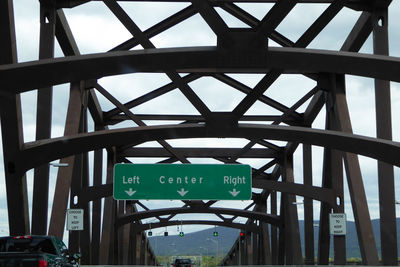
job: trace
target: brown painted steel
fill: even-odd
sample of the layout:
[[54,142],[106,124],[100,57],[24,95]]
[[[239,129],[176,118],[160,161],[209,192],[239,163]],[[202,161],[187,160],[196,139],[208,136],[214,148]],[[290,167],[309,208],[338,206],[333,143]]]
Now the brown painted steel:
[[233,209],[227,208],[205,208],[201,206],[191,206],[193,207],[172,208],[158,209],[154,209],[149,211],[145,211],[137,212],[131,215],[127,215],[119,218],[118,219],[115,224],[117,226],[123,225],[130,222],[152,217],[165,215],[172,214],[200,213],[226,214],[227,215],[236,215],[241,217],[245,217],[257,220],[260,220],[273,225],[280,226],[281,222],[278,216],[270,215],[258,212],[254,212],[250,211]]
[[273,190],[286,193],[290,193],[294,195],[298,195],[325,202],[329,203],[331,205],[335,205],[335,194],[333,190],[307,185],[306,184],[302,185],[291,182],[291,183],[272,181],[274,180],[257,179],[253,179],[252,184],[254,188],[260,188],[268,190]]
[[[312,198],[306,197],[304,199],[304,247],[305,256],[304,263],[306,265],[314,265],[315,260],[314,249],[314,229],[313,202]],[[312,186],[313,182],[312,169],[312,149],[311,145],[303,144],[303,181],[304,185]]]
[[[357,155],[346,152],[343,157],[345,165],[346,173],[353,210],[356,226],[361,255],[362,255],[363,264],[370,265],[374,265],[378,264],[378,257],[374,235],[373,234],[371,221],[370,217],[363,183],[358,159]],[[343,132],[352,132],[352,128],[345,93],[345,83],[343,75],[336,76],[332,75],[331,80],[335,85],[333,94],[334,110],[338,126]]]
[[259,233],[260,228],[254,225],[250,225],[242,223],[234,223],[228,219],[223,220],[225,221],[201,220],[166,220],[162,220],[158,222],[147,223],[138,225],[135,222],[135,231],[138,232],[167,226],[180,225],[202,225],[219,226],[223,226],[238,229],[242,229],[247,231]]
[[[84,231],[69,233],[70,249],[74,252],[81,251],[83,264],[156,264],[154,253],[144,232],[150,225],[146,220],[155,218],[152,228],[180,224],[209,224],[239,228],[247,232],[245,240],[238,239],[221,264],[303,264],[297,208],[293,203],[297,196],[304,196],[305,226],[305,264],[314,264],[314,245],[313,200],[321,202],[318,264],[328,264],[330,252],[328,213],[345,211],[342,165],[344,161],[363,264],[378,265],[378,255],[372,228],[357,154],[378,160],[382,255],[384,265],[397,265],[397,249],[393,166],[400,166],[400,143],[391,140],[390,81],[399,82],[400,58],[389,56],[387,18],[390,0],[281,0],[208,0],[157,0],[149,2],[187,3],[184,8],[142,31],[119,2],[144,2],[144,0],[101,0],[132,36],[103,53],[81,55],[62,8],[73,8],[91,1],[81,0],[41,0],[39,61],[17,63],[12,0],[0,2],[0,109],[10,234],[21,234],[36,233],[47,234],[49,162],[57,159],[69,166],[58,170],[52,213],[48,233],[63,238],[66,207],[85,209]],[[188,158],[206,158],[234,164],[253,158],[265,159],[261,167],[253,168],[253,188],[263,189],[261,193],[252,192],[252,201],[243,209],[219,208],[216,201],[184,201],[182,207],[149,209],[144,202],[115,201],[111,198],[113,164],[141,157],[161,158],[158,163],[190,163]],[[375,79],[377,138],[353,134],[346,98],[344,76],[348,74]],[[216,46],[157,48],[152,42],[152,38],[195,16],[203,20],[216,36]],[[103,77],[141,72],[162,73],[171,81],[138,97],[121,102],[113,93],[113,88],[104,88],[97,80]],[[307,48],[344,7],[362,12],[339,51],[313,49]],[[242,94],[241,100],[230,111],[214,112],[203,97],[192,89],[192,83],[205,79],[213,80]],[[320,16],[293,42],[278,27],[296,5],[311,3],[326,6]],[[317,84],[288,105],[271,97],[268,92],[284,74],[299,74]],[[69,101],[64,136],[51,139],[52,86],[71,82]],[[182,94],[195,111],[190,114],[135,113],[133,109],[172,92]],[[20,93],[38,89],[36,141],[23,142]],[[169,140],[184,138],[239,138],[245,140],[241,147],[215,148],[174,147]],[[313,186],[311,146],[324,147],[323,187]],[[271,3],[271,9],[259,20],[243,9],[238,3]],[[303,143],[303,183],[294,183],[293,155]],[[25,174],[29,169],[35,169],[32,217],[32,226],[29,221],[27,184]],[[334,236],[334,264],[345,264],[345,237]],[[178,215],[187,213],[214,214],[218,220],[177,220]],[[228,26],[217,8],[225,11],[245,24],[248,28],[235,28]],[[314,121],[325,105],[327,116],[326,130],[312,128]],[[231,73],[261,74],[259,80],[250,86]],[[372,32],[373,36],[374,54],[362,54],[358,52]],[[256,102],[276,112],[249,114]],[[54,35],[65,57],[54,59]],[[97,93],[101,94],[114,106],[105,112]],[[94,151],[93,180],[89,176],[89,151]],[[108,150],[107,167],[102,164],[102,149]],[[136,147],[155,140],[161,147]],[[119,124],[126,121],[136,126],[124,129]],[[102,168],[107,168],[107,182],[102,182]],[[94,130],[88,134],[88,119],[94,122]],[[239,217],[249,218],[245,224],[233,222]],[[277,192],[281,193],[279,217],[277,210]],[[274,41],[283,47],[269,47],[267,41]],[[271,205],[270,214],[265,207],[269,197]],[[273,140],[286,141],[279,145],[272,144]],[[263,124],[245,124],[246,121],[257,121]],[[109,130],[108,125],[115,125],[114,130]],[[156,125],[148,127],[147,120]]]
[[[329,147],[378,159],[400,167],[400,158],[393,157],[400,152],[400,143],[387,140],[355,135],[350,133],[291,126],[290,127],[280,126],[241,124],[236,128],[232,128],[231,131],[227,130],[210,129],[204,125],[192,124],[183,124],[174,126],[155,126],[120,129],[83,134],[76,136],[54,138],[46,142],[33,142],[25,144],[25,149],[21,152],[20,161],[31,159],[26,164],[26,170],[39,164],[70,155],[74,153],[89,151],[101,148],[126,144],[130,140],[137,144],[147,141],[162,139],[168,139],[198,137],[245,137],[253,139],[271,139],[291,141],[298,141],[315,145]],[[33,158],[37,154],[41,154],[44,158]]]
[[[113,243],[113,235],[114,213],[114,208],[113,201],[112,197],[107,197],[104,201],[102,230],[100,246],[100,253],[99,264],[111,264],[110,255],[110,251],[113,250],[113,246],[110,245]],[[113,176],[113,166],[115,162],[115,155],[114,151],[108,151],[107,160],[107,182],[112,184]]]
[[[100,235],[101,227],[101,200],[97,199],[92,202],[92,225],[91,248],[91,258],[92,256],[91,263],[94,264],[98,264],[99,262]],[[96,186],[101,185],[102,181],[102,172],[103,150],[97,150],[94,152],[93,181],[93,185]],[[83,201],[84,201],[81,196],[78,197]]]
[[[23,144],[22,119],[20,95],[4,95],[0,94],[0,108],[4,162],[6,191],[7,195],[9,231],[11,235],[22,235],[30,233],[27,187],[25,173],[19,168],[23,167],[16,163],[21,148]],[[17,63],[17,57],[13,5],[13,0],[8,0],[0,2],[0,35],[2,40],[0,43],[0,65],[4,64]]]
[[[45,164],[34,169],[34,178],[32,212],[32,233],[35,234],[43,235],[47,234],[47,227],[48,209],[43,207],[48,207],[49,189],[49,164]],[[39,55],[39,59],[54,58],[54,48],[55,26],[56,20],[54,7],[47,7],[41,4],[40,9],[40,32]],[[51,138],[52,101],[52,86],[38,90],[37,102],[36,131],[36,140],[47,139]]]
[[[285,264],[290,265],[299,265],[303,264],[303,260],[301,248],[300,234],[298,218],[298,214],[296,202],[296,196],[292,194],[282,193],[282,200],[283,210],[285,214],[283,218],[285,230],[285,253],[286,257],[285,260]],[[292,155],[285,155],[282,168],[282,181],[289,183],[294,183],[293,164],[293,160]]]
[[[48,234],[62,238],[64,232],[65,220],[69,191],[72,179],[75,160],[75,155],[67,155],[70,157],[57,157],[61,158],[60,162],[69,164],[63,169],[58,171],[55,192]],[[81,121],[82,104],[80,83],[72,83],[70,90],[70,98],[65,126],[64,135],[78,134]]]
[[[397,239],[396,218],[394,173],[393,166],[384,162],[378,161],[378,168],[379,201],[380,219],[380,231],[382,262],[383,265],[397,265],[398,251]],[[379,80],[375,79],[375,97],[376,125],[377,137],[385,139],[392,140],[391,98],[390,85],[390,81]],[[389,55],[388,32],[388,9],[379,9],[373,13],[373,38],[374,54],[385,55]]]
[[[0,77],[3,85],[1,89],[4,93],[19,93],[31,90],[38,87],[43,87],[73,81],[87,79],[94,79],[107,76],[137,72],[162,72],[173,69],[179,72],[212,72],[257,73],[264,73],[272,68],[285,70],[285,73],[298,73],[303,74],[319,72],[343,74],[344,73],[355,75],[399,82],[400,79],[396,71],[400,64],[400,58],[378,55],[360,54],[349,52],[341,52],[311,49],[284,47],[273,47],[266,50],[253,50],[233,51],[229,56],[214,47],[203,47],[199,48],[179,48],[149,49],[145,52],[138,50],[78,56],[48,60],[36,61],[17,64],[0,65]],[[22,75],[26,76],[25,80],[15,79]],[[69,69],[75,69],[77,72],[68,72]]]

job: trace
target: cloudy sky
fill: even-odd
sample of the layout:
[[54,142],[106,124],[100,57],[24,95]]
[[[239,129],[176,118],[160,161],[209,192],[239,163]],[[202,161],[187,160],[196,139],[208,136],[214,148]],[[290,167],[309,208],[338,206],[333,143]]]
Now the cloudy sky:
[[[77,8],[64,11],[82,54],[105,52],[130,38],[130,34],[105,6],[102,2],[96,1]],[[373,79],[346,76],[348,100],[354,133],[373,137],[376,136]],[[38,60],[39,32],[39,1],[19,0],[14,3],[18,56],[19,62]],[[156,47],[206,46],[216,44],[216,37],[199,15],[195,15],[184,22],[151,39]],[[161,74],[131,74],[100,79],[99,83],[123,103],[157,88],[169,82],[168,76]],[[210,78],[202,78],[189,84],[212,111],[230,111],[245,97],[240,93],[232,90],[221,83],[217,83]],[[187,6],[187,3],[137,3],[121,2],[121,6],[128,12],[141,29],[145,30],[163,19]],[[351,28],[360,13],[348,9],[344,9],[308,47],[333,50],[339,50]],[[315,82],[298,75],[283,75],[265,94],[291,107],[299,98],[315,86]],[[302,5],[298,4],[284,21],[276,29],[294,42],[320,14],[327,5]],[[171,114],[197,114],[197,112],[177,89],[163,96],[131,109],[135,113],[162,113],[166,111]],[[372,218],[379,218],[378,200],[376,160],[360,157],[361,166]],[[67,85],[54,86],[53,127],[51,136],[56,137],[63,134],[68,101],[69,89]],[[26,142],[35,140],[36,100],[36,91],[22,94],[24,139]],[[400,57],[400,1],[392,1],[389,14],[390,55]],[[169,142],[175,146],[199,146],[222,147],[233,146],[241,147],[248,143],[244,140],[220,139],[197,139],[188,141],[174,140]],[[391,82],[393,139],[400,142],[400,84]],[[6,234],[8,230],[4,177],[3,157],[0,153],[0,235]],[[314,164],[313,169],[314,185],[320,185],[322,169],[322,148],[313,147]],[[270,8],[271,4],[239,4],[260,20]],[[262,75],[231,75],[249,86],[253,86],[261,79]],[[246,114],[280,114],[257,102]],[[302,182],[301,147],[295,155],[295,177],[298,182]],[[228,15],[222,10],[216,9],[230,27],[246,27],[243,23]],[[166,201],[143,202],[151,208],[178,205],[182,202]],[[312,126],[316,128],[324,128],[325,115],[323,110]],[[98,93],[103,110],[113,109],[113,105]],[[372,41],[371,36],[360,52],[372,54]],[[399,184],[400,172],[399,168],[395,168],[396,194],[400,200]],[[244,160],[240,162],[258,167],[266,163],[259,160]],[[347,194],[346,199],[348,219],[353,220],[349,199]],[[27,174],[30,196],[32,191],[32,170]],[[183,226],[186,232],[200,229],[200,226]],[[54,185],[56,170],[51,168],[51,184]],[[237,206],[239,203],[221,202],[221,206]],[[63,57],[60,48],[56,44],[56,57]],[[146,159],[135,159],[137,163],[150,162]],[[136,125],[126,121],[123,128]],[[194,163],[203,163],[203,160],[189,159]],[[299,215],[302,218],[302,206],[298,205]],[[240,202],[239,206],[247,206],[247,202]],[[185,219],[190,215],[185,215],[176,218]],[[315,218],[318,219],[318,210],[315,209]],[[147,145],[157,146],[156,142]],[[94,124],[90,122],[91,131]],[[217,163],[210,160],[206,163]],[[304,111],[305,105],[299,110]],[[54,188],[50,189],[51,196]],[[160,159],[153,159],[152,163]]]

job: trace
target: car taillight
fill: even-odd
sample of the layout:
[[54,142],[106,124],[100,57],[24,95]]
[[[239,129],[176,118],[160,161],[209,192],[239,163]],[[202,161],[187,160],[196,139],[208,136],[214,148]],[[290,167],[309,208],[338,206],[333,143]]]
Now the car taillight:
[[38,263],[38,267],[47,267],[48,265],[47,261],[45,260],[39,260]]

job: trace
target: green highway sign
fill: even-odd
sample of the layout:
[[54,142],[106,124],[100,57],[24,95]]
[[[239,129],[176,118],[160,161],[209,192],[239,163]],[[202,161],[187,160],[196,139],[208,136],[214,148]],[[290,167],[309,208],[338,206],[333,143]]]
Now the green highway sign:
[[116,164],[114,167],[114,180],[113,195],[115,200],[158,200],[162,199],[167,200],[247,200],[251,199],[251,190],[252,186],[251,175],[251,168],[249,165],[227,164],[223,165],[213,164]]

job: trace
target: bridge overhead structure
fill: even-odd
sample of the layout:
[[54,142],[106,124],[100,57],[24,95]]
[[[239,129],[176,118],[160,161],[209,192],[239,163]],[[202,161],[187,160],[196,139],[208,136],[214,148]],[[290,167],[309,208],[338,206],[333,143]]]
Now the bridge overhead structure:
[[[85,209],[84,231],[69,233],[70,249],[82,252],[82,264],[152,264],[156,261],[143,231],[156,227],[180,224],[209,224],[239,228],[249,233],[244,241],[239,238],[221,264],[315,264],[328,264],[330,251],[334,251],[335,264],[346,264],[345,236],[329,236],[329,213],[344,213],[345,175],[363,264],[378,265],[378,252],[373,232],[359,159],[359,155],[376,159],[378,167],[376,182],[379,191],[381,256],[383,265],[397,265],[397,252],[394,180],[394,166],[400,167],[400,143],[392,140],[390,82],[399,82],[400,59],[388,55],[388,11],[391,6],[390,0],[286,0],[232,1],[228,0],[158,1],[126,0],[122,1],[40,0],[40,41],[37,60],[18,63],[17,56],[13,0],[0,1],[0,85],[1,127],[10,234],[50,234],[63,238],[67,207]],[[250,164],[252,168],[252,200],[242,206],[211,200],[172,202],[160,208],[150,201],[115,201],[112,197],[112,173],[114,164],[121,163],[193,163]],[[346,81],[350,75],[374,79],[376,118],[376,137],[353,133],[346,93],[352,90],[352,84]],[[24,141],[21,95],[37,91],[35,137],[33,141]],[[105,26],[96,37],[90,20],[84,23],[79,19],[80,11],[109,19],[105,25],[118,25],[123,35],[108,32]],[[344,21],[349,33],[329,36],[329,42],[323,39],[325,29],[344,17],[344,12],[353,14],[354,22]],[[281,24],[296,30],[301,21],[289,17],[300,8],[317,13],[305,28],[291,35]],[[53,117],[64,104],[66,111],[64,133],[58,137],[51,136],[57,125]],[[299,212],[295,196],[304,196],[304,251],[300,242]],[[54,186],[50,181],[49,163],[55,160],[69,165],[58,170]],[[302,174],[294,180],[295,152],[302,156]],[[314,254],[314,219],[319,219],[318,255]],[[61,101],[52,99],[62,87],[69,86],[69,95]],[[319,163],[322,167],[322,181],[319,186],[312,171]],[[33,169],[33,194],[29,194],[26,173]],[[312,157],[312,147],[323,147],[323,160]],[[359,53],[372,35],[372,54]],[[320,201],[319,218],[314,218],[314,201]],[[91,51],[83,40],[89,40],[98,45]],[[196,219],[196,214],[212,214],[206,220]],[[90,39],[78,34],[87,26]],[[324,127],[317,127],[320,116],[326,121]],[[181,214],[192,214],[193,218],[180,219]]]

